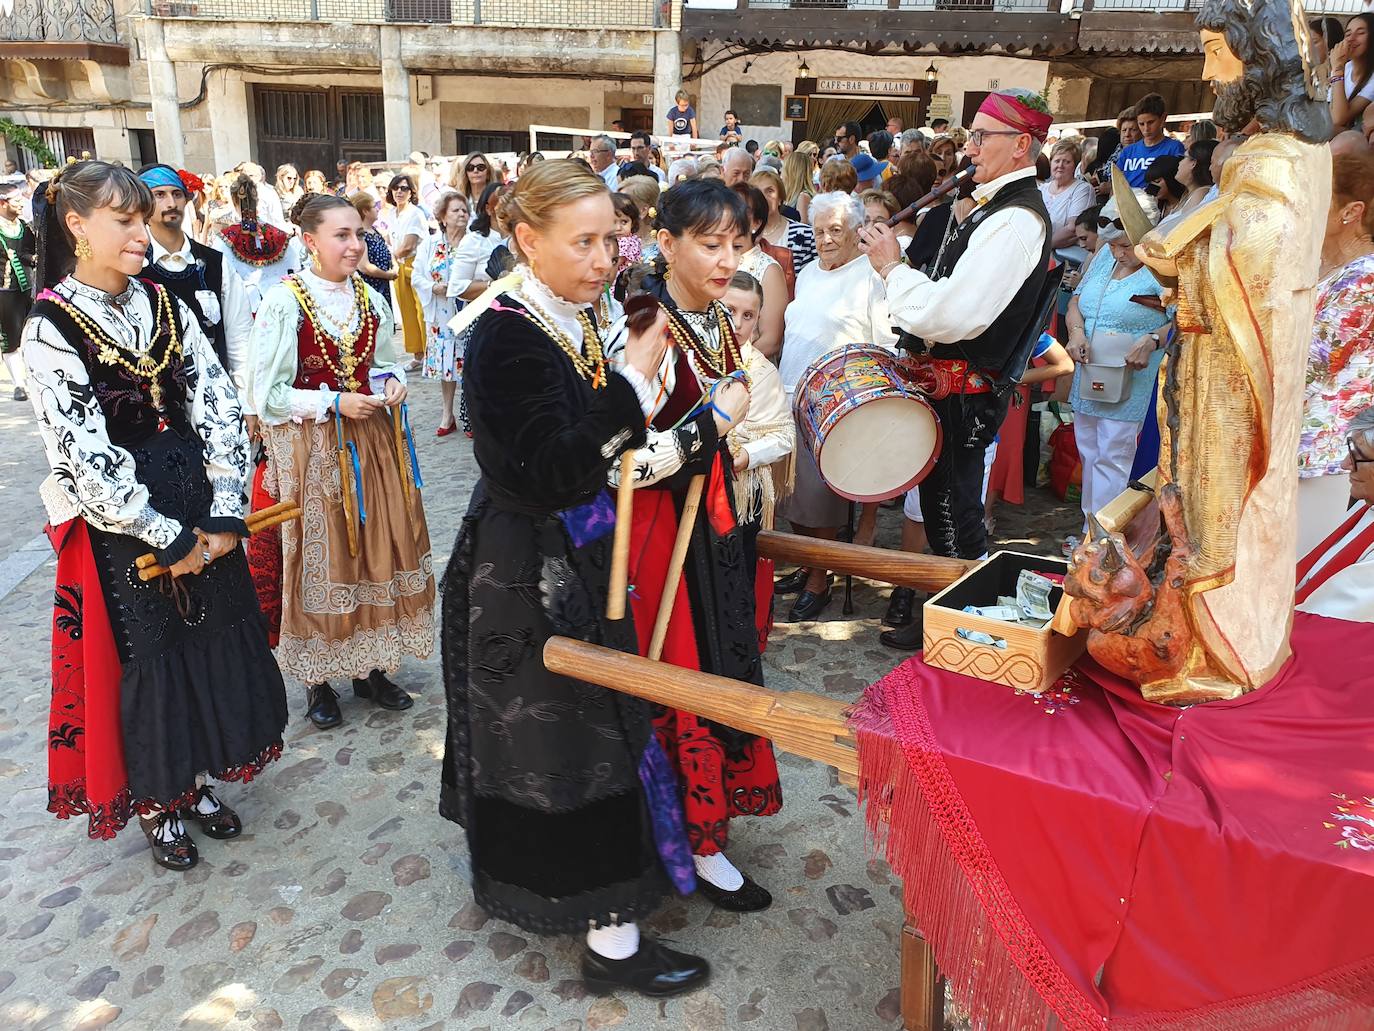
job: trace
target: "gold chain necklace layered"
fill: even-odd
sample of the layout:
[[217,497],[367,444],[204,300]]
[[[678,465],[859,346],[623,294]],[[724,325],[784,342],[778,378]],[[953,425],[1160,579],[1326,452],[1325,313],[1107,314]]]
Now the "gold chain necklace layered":
[[[350,392],[356,392],[362,384],[356,375],[356,370],[368,357],[375,344],[375,324],[371,318],[371,305],[364,284],[358,275],[350,277],[354,292],[354,303],[348,318],[337,335],[325,328],[326,314],[319,309],[305,284],[293,275],[284,279],[296,298],[320,343],[320,352],[327,366],[339,382]],[[358,328],[349,331],[355,312],[358,318]],[[333,345],[338,357],[338,363],[330,355],[329,345]],[[355,350],[355,346],[362,337],[361,350]]]
[[[161,411],[163,398],[160,379],[173,357],[180,357],[182,349],[171,307],[170,292],[163,288],[157,287],[158,303],[149,340],[149,350],[132,361],[125,355],[133,351],[114,339],[72,304],[57,296],[48,297],[61,309],[86,333],[89,341],[97,346],[97,359],[104,365],[117,365],[139,379],[147,381],[150,397],[154,407]],[[157,337],[164,319],[170,339],[159,361],[153,361],[152,346]]]
[[520,299],[530,310],[532,314],[526,316],[548,335],[549,335],[570,360],[581,377],[589,380],[593,389],[599,389],[605,384],[605,368],[606,362],[597,331],[585,310],[579,310],[575,316],[583,331],[583,338],[586,351],[585,356],[571,336],[561,329],[547,313],[522,293]]
[[725,313],[724,306],[714,300],[710,309],[715,313],[720,333],[720,346],[714,349],[706,342],[697,337],[696,333],[676,309],[669,307],[668,326],[677,346],[688,355],[704,378],[719,379],[727,375],[731,359],[735,368],[743,368],[743,363],[736,345],[733,330]]

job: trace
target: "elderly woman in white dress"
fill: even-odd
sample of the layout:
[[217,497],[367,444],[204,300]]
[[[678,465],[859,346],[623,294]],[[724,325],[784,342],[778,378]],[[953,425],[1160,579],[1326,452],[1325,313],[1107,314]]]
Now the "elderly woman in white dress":
[[[798,275],[796,298],[786,309],[784,339],[779,373],[790,404],[805,370],[820,356],[847,343],[868,343],[895,349],[896,337],[892,329],[883,285],[861,250],[858,231],[866,215],[860,199],[843,192],[827,192],[813,198],[809,210],[818,253],[817,260],[805,266]],[[808,449],[799,443],[794,490],[781,509],[797,534],[833,540],[847,519],[847,503],[826,486]],[[801,591],[787,618],[791,622],[817,618],[831,599],[829,570],[801,570],[778,582],[779,592]]]
[[440,380],[442,396],[442,415],[435,436],[444,437],[455,431],[454,402],[463,355],[456,336],[449,325],[462,303],[447,292],[451,271],[467,230],[469,215],[467,200],[458,191],[446,190],[438,198],[432,210],[441,230],[421,242],[412,270],[412,284],[424,314],[426,341],[423,377]]

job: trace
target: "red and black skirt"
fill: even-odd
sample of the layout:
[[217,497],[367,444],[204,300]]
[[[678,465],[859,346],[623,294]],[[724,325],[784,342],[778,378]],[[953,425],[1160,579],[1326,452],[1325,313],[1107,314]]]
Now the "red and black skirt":
[[[148,583],[138,579],[135,561],[150,548],[138,538],[96,530],[79,518],[49,530],[58,558],[52,637],[53,682],[49,740],[49,811],[63,819],[86,813],[91,838],[111,838],[135,815],[191,803],[200,773],[225,781],[249,781],[280,754],[287,710],[283,681],[270,649],[244,553],[239,548],[207,565],[199,576],[180,576],[174,593],[166,577]],[[131,451],[139,480],[149,487],[153,506],[194,526],[196,513],[209,512],[210,490],[198,444],[164,431]]]

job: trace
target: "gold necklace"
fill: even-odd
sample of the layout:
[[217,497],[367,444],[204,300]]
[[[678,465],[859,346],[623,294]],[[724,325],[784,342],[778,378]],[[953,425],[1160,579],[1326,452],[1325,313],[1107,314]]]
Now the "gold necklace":
[[[355,293],[354,308],[359,314],[358,330],[335,336],[322,325],[322,314],[313,303],[308,290],[295,276],[287,276],[285,281],[297,299],[320,344],[321,355],[338,382],[351,392],[356,392],[362,384],[356,375],[356,370],[365,361],[375,344],[375,331],[370,302],[360,278],[356,276],[351,277]],[[328,345],[333,343],[339,358],[338,365],[330,355]],[[362,349],[355,351],[354,347],[360,337],[363,341]]]
[[674,308],[669,308],[669,329],[678,347],[688,355],[705,379],[719,379],[728,374],[731,359],[735,368],[742,368],[743,364],[735,344],[733,331],[724,313],[724,306],[713,300],[711,309],[716,316],[721,335],[720,347],[712,349],[708,343],[701,341],[682,315]]
[[[174,356],[182,355],[182,348],[171,309],[169,292],[161,287],[155,287],[158,294],[158,305],[154,315],[153,329],[150,337],[149,350],[132,362],[124,356],[128,348],[116,341],[72,304],[59,297],[50,297],[87,335],[89,342],[98,344],[97,358],[103,365],[118,365],[139,379],[148,381],[150,397],[155,408],[162,410],[162,392],[160,378]],[[165,320],[169,333],[169,342],[165,348],[160,362],[153,362],[152,347]]]
[[606,362],[597,331],[584,310],[579,310],[575,316],[583,331],[586,353],[585,357],[571,337],[557,325],[549,315],[527,297],[521,295],[520,299],[531,311],[526,317],[553,339],[558,346],[569,358],[580,375],[589,380],[593,389],[599,389],[605,384],[605,368]]

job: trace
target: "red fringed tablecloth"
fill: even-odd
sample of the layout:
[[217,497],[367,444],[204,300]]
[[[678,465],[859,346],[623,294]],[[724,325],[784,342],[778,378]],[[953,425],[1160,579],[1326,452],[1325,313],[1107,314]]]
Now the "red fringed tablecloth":
[[916,656],[869,689],[854,715],[870,829],[886,835],[887,858],[906,883],[907,904],[975,1027],[1039,1029],[1052,1014],[1070,1029],[1374,1029],[1374,631],[1368,626],[1298,613],[1293,632],[1294,659],[1271,684],[1238,700],[1182,709],[1146,703],[1137,690],[1087,659],[1051,692],[1038,697],[928,667]]

